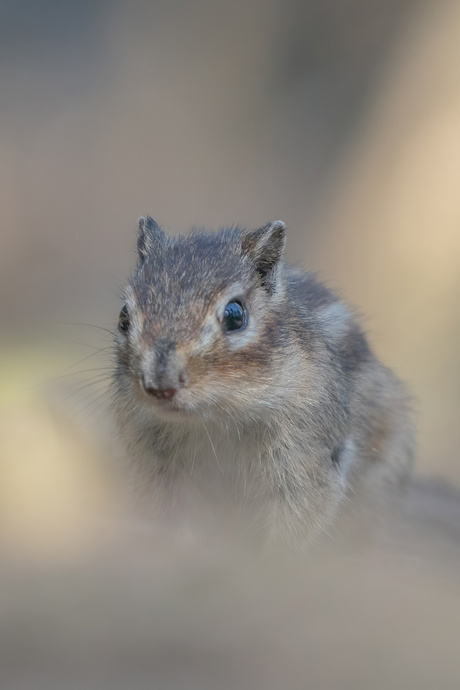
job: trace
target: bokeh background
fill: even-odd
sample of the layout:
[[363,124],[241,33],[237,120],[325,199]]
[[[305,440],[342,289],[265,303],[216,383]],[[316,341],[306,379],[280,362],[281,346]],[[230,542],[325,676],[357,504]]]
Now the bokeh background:
[[[227,688],[459,688],[458,645],[460,546],[459,459],[460,347],[460,3],[456,0],[163,0],[0,0],[0,553],[0,685],[25,690],[127,688]],[[412,501],[417,529],[398,529],[397,556],[334,557],[321,565],[295,565],[284,555],[256,563],[236,545],[196,544],[189,535],[157,535],[156,528],[126,517],[125,479],[118,469],[121,455],[109,414],[110,337],[120,310],[119,287],[133,266],[137,217],[147,213],[174,232],[236,223],[253,227],[279,217],[289,225],[288,259],[316,271],[360,311],[377,354],[406,381],[413,395],[419,433],[418,474],[439,476],[451,485],[420,484]]]
[[176,233],[196,224],[211,227],[237,222],[251,227],[281,217],[289,226],[288,258],[316,271],[361,312],[377,354],[407,382],[414,398],[419,430],[418,473],[438,474],[459,486],[460,321],[458,305],[460,291],[460,4],[455,0],[236,0],[229,2],[173,0],[80,0],[1,0],[0,7],[0,224],[2,453],[0,504],[2,531],[15,541],[54,542],[59,533],[65,543],[90,508],[110,512],[120,499],[111,464],[100,459],[112,434],[104,409],[103,380],[108,370],[109,334],[81,323],[113,329],[120,306],[117,290],[134,263],[136,219],[147,212]]

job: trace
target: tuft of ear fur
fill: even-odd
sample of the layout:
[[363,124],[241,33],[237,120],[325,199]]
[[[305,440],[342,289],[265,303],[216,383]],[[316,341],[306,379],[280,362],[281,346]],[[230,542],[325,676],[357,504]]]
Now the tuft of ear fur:
[[138,237],[137,244],[139,256],[139,259],[142,263],[163,241],[165,236],[163,231],[156,221],[149,216],[139,218],[138,223]]
[[284,222],[280,221],[273,221],[261,228],[249,231],[243,236],[242,243],[242,251],[251,258],[260,277],[263,287],[269,292],[273,292],[275,288],[276,276],[276,267],[283,257],[286,241],[286,226]]

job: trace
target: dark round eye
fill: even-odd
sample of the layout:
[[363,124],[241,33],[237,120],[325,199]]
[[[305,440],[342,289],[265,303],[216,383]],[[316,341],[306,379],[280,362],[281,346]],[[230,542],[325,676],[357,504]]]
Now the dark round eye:
[[233,331],[243,329],[246,324],[246,312],[240,301],[232,301],[226,305],[223,320],[223,326],[226,331]]
[[124,305],[120,312],[118,326],[119,331],[126,333],[128,332],[130,326],[130,322],[129,313],[127,305]]

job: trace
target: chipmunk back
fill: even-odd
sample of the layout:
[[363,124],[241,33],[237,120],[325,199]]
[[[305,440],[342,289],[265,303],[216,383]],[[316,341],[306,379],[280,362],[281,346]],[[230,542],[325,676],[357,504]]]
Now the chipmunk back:
[[215,496],[248,510],[256,526],[283,543],[310,537],[328,528],[346,499],[389,494],[408,474],[412,461],[414,441],[406,393],[398,379],[376,359],[353,313],[311,274],[287,266],[283,260],[286,237],[286,225],[278,220],[258,229],[227,228],[215,233],[195,229],[187,236],[167,235],[151,217],[139,219],[137,267],[126,287],[118,327],[114,401],[120,433],[142,485],[156,503],[171,513]]

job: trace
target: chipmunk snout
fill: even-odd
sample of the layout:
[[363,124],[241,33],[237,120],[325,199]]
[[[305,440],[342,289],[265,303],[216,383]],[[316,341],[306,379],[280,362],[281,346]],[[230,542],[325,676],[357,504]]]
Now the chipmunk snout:
[[155,344],[153,350],[149,351],[143,359],[139,373],[139,381],[145,393],[161,400],[165,400],[172,399],[180,389],[186,386],[188,382],[185,363],[185,359],[181,352],[177,349],[175,342],[167,339],[159,339]]
[[144,385],[144,390],[147,394],[160,399],[172,399],[178,390],[175,388],[159,389]]

